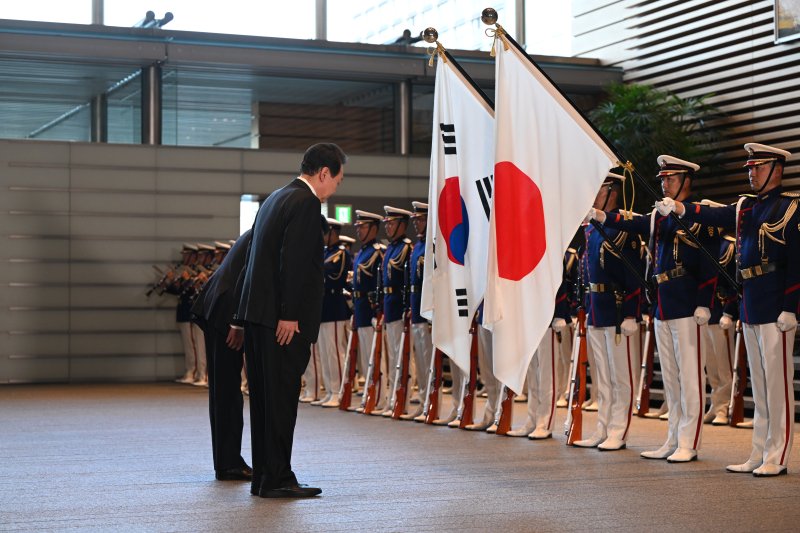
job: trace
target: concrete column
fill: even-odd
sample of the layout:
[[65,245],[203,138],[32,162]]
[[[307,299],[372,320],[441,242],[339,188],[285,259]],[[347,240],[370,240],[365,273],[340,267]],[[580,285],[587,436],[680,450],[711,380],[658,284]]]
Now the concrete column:
[[104,25],[104,6],[105,0],[92,0],[92,24],[100,25]]
[[315,0],[316,16],[316,34],[315,38],[318,40],[327,40],[327,0]]
[[527,44],[526,37],[525,7],[526,0],[515,0],[515,20],[516,32],[515,38],[519,44],[525,48]]
[[401,155],[406,155],[410,154],[411,148],[411,97],[412,89],[410,80],[405,80],[396,84],[395,91],[395,109],[396,125],[395,130],[396,138],[395,145],[396,149],[395,151]]
[[91,142],[104,143],[108,142],[108,117],[107,98],[106,94],[101,94],[94,97],[91,102]]
[[155,63],[147,67],[142,67],[141,86],[141,140],[142,144],[153,145],[162,145],[162,69],[160,63]]

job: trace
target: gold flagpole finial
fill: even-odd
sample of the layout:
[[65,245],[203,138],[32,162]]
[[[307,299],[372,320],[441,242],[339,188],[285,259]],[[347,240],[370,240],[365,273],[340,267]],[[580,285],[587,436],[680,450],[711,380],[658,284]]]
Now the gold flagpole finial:
[[445,49],[438,41],[438,31],[432,27],[428,27],[423,32],[423,39],[425,42],[435,46],[428,47],[427,51],[429,58],[428,66],[432,67],[434,62],[434,58],[438,53],[442,60],[446,62],[446,56],[444,56]]
[[[489,28],[485,30],[486,35],[493,38],[490,54],[493,58],[495,55],[495,48],[496,40],[506,33],[502,26],[497,23],[498,17],[498,13],[494,8],[488,7],[483,10],[481,14],[481,21],[485,24],[490,26],[494,24],[495,28]],[[509,50],[509,45],[505,40],[501,39],[503,42],[504,50]]]

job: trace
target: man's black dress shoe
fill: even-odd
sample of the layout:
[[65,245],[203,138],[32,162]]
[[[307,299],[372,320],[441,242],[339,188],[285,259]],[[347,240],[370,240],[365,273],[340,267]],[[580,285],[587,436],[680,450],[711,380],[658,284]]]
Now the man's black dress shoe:
[[283,488],[265,489],[263,487],[259,493],[259,497],[268,498],[304,498],[318,496],[322,491],[320,488],[310,487],[306,485],[295,485],[297,486],[281,487]]
[[245,465],[244,466],[222,470],[216,470],[216,479],[222,481],[248,481],[252,480],[252,470],[249,466]]

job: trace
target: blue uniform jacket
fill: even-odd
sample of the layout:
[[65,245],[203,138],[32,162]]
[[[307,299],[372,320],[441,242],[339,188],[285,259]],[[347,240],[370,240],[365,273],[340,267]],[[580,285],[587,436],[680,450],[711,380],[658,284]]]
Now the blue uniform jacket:
[[796,193],[783,192],[779,187],[759,196],[745,195],[739,208],[738,225],[736,219],[737,206],[714,207],[701,205],[687,206],[684,218],[730,229],[737,228],[737,252],[736,257],[737,269],[741,270],[774,263],[776,269],[772,272],[742,280],[743,294],[740,306],[740,317],[746,324],[761,324],[774,323],[782,311],[798,313],[800,300],[800,216],[797,209],[800,199]]
[[[587,325],[598,327],[618,326],[625,317],[635,317],[637,321],[641,319],[641,310],[642,290],[640,282],[619,257],[615,255],[611,247],[593,226],[589,225],[585,227],[586,245],[582,258],[583,264],[584,281],[585,285],[602,284],[605,292],[593,292],[589,289],[586,290]],[[640,244],[640,234],[621,230],[609,229],[605,232],[632,264],[642,268]],[[623,300],[619,319],[617,315],[616,291]],[[617,215],[618,209],[608,214]],[[644,276],[644,269],[639,272]]]
[[[680,266],[686,272],[682,275],[658,284],[656,290],[655,318],[662,320],[670,320],[691,317],[698,306],[714,309],[716,302],[715,294],[717,282],[717,272],[714,266],[685,234],[677,222],[670,217],[663,217],[655,210],[649,215],[634,215],[631,220],[624,220],[622,213],[608,213],[604,226],[640,234],[651,242],[651,249],[654,260],[650,273],[656,275],[670,273]],[[713,253],[719,250],[719,232],[717,227],[697,224],[689,227],[705,248]],[[654,216],[654,231],[651,237],[651,220]],[[684,202],[688,205],[692,200],[688,199]]]
[[426,243],[424,236],[414,245],[411,258],[410,265],[411,304],[412,316],[411,320],[413,324],[428,322],[420,314],[422,285],[424,272],[425,247]]
[[564,257],[561,286],[557,289],[554,313],[554,318],[563,318],[568,324],[576,308],[575,295],[575,285],[578,275],[579,260],[577,251],[573,248],[568,248]]
[[342,246],[337,244],[326,247],[324,254],[324,294],[322,306],[322,315],[321,322],[329,322],[347,320],[351,314],[343,291],[348,288],[347,283],[347,277],[352,268],[352,258],[350,252]]
[[373,239],[362,246],[355,257],[353,273],[353,300],[354,324],[356,328],[369,326],[375,315],[371,298],[377,303],[377,297],[378,273],[383,257],[380,245]]
[[[738,318],[738,295],[735,288],[725,281],[725,279],[720,277],[716,290],[717,304],[711,311],[711,317],[708,324],[718,324],[723,313],[726,313],[735,319]],[[719,262],[726,270],[734,280],[736,276],[735,259],[735,237],[727,235],[720,239],[720,247]]]
[[404,237],[396,240],[388,245],[383,259],[382,270],[382,282],[384,294],[383,304],[384,320],[387,323],[402,319],[403,313],[408,306],[408,300],[404,297],[407,281],[405,268],[411,252],[411,242],[408,238]]

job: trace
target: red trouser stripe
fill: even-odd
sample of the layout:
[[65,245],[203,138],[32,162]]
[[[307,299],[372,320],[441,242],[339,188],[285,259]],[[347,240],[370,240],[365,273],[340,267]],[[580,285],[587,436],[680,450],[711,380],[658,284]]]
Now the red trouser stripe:
[[628,373],[628,377],[630,386],[630,390],[629,401],[627,408],[627,421],[625,431],[621,440],[625,440],[630,426],[632,412],[633,398],[633,381],[631,361],[630,337],[626,337],[627,361]]
[[336,360],[338,369],[340,384],[342,380],[342,374],[341,361],[339,352],[338,335],[338,322],[334,322],[334,336],[335,346]]
[[782,349],[783,358],[782,362],[783,366],[784,386],[785,406],[784,405],[785,415],[785,443],[781,457],[780,464],[784,466],[785,455],[790,442],[790,435],[791,425],[793,422],[790,418],[788,383],[786,358],[787,360],[786,332],[782,332]]
[[696,338],[697,342],[697,367],[698,383],[699,405],[701,410],[698,419],[696,434],[694,441],[693,449],[697,449],[700,433],[702,428],[703,418],[702,412],[704,408],[703,395],[703,388],[705,387],[705,383],[702,377],[701,338],[700,326],[698,324],[696,327],[697,334]]

